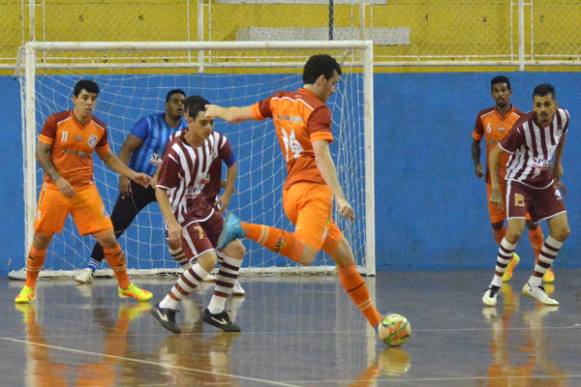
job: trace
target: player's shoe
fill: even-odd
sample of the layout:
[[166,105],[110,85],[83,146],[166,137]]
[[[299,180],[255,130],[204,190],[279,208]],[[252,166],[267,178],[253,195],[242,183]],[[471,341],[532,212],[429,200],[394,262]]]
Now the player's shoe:
[[510,261],[504,274],[503,273],[502,281],[505,282],[509,282],[513,276],[513,271],[520,261],[520,259],[519,255],[515,252],[514,251],[512,260]]
[[79,274],[75,277],[75,281],[78,283],[83,284],[90,284],[93,282],[94,274],[93,270],[90,268],[86,268],[81,270]]
[[246,235],[241,226],[239,218],[232,213],[228,213],[224,221],[224,225],[221,233],[218,240],[217,247],[220,250],[236,239],[242,238]]
[[484,305],[489,306],[496,306],[497,304],[498,299],[499,295],[500,287],[492,285],[487,289],[486,289],[482,297],[482,301]]
[[236,280],[232,289],[231,294],[233,296],[241,296],[241,297],[245,296],[245,289],[243,288],[238,280]]
[[531,297],[535,299],[544,305],[555,306],[559,305],[558,301],[549,297],[545,291],[543,285],[534,287],[527,282],[522,289],[522,293]]
[[14,302],[17,304],[31,303],[35,298],[35,290],[25,285],[21,290],[17,296],[15,297]]
[[216,327],[220,329],[225,332],[239,332],[241,331],[240,327],[232,322],[227,312],[223,311],[217,314],[213,314],[206,308],[203,313],[202,318],[203,321],[208,324]]
[[131,282],[127,289],[122,289],[118,287],[118,296],[121,298],[133,298],[138,301],[143,302],[151,300],[153,297],[152,293],[144,289],[138,287]]
[[176,322],[176,315],[178,311],[173,309],[165,308],[160,308],[158,303],[151,310],[151,314],[160,322],[163,327],[175,333],[180,334],[181,330]]
[[543,282],[546,284],[553,284],[555,281],[555,275],[553,270],[551,269],[553,268],[549,268],[545,273],[543,276]]

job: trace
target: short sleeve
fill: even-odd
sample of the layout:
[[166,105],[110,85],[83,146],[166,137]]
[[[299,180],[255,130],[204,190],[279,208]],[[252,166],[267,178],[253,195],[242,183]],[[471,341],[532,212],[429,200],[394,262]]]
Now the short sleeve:
[[56,136],[57,128],[57,119],[55,115],[50,115],[47,119],[42,129],[39,137],[39,141],[48,145],[52,145]]
[[482,115],[478,114],[475,122],[474,129],[472,133],[472,137],[475,141],[480,142],[484,135],[484,128],[482,123],[481,116]]
[[159,174],[156,187],[164,189],[170,189],[174,188],[178,186],[180,182],[181,168],[179,161],[174,152],[170,150],[164,155],[162,159],[162,163],[159,169]]
[[514,128],[506,138],[499,143],[499,147],[503,150],[509,153],[513,153],[525,143],[525,140],[522,127],[520,126]]
[[219,155],[220,157],[229,168],[232,165],[236,162],[236,158],[232,147],[230,143],[225,136],[223,138],[224,143],[221,147],[219,151]]
[[252,111],[253,115],[256,120],[262,120],[266,118],[272,118],[272,112],[270,106],[270,104],[272,96],[258,102],[253,105],[252,106]]
[[309,117],[307,125],[307,130],[311,142],[320,140],[324,140],[329,142],[333,142],[333,137],[330,125],[331,123],[331,116],[330,109],[326,106],[321,106],[313,111]]
[[138,120],[131,130],[131,134],[143,140],[145,140],[150,134],[150,122],[149,115]]

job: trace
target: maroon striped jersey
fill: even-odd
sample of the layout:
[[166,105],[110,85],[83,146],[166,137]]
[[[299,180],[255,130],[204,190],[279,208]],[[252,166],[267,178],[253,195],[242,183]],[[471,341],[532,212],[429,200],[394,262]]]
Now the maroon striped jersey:
[[534,121],[534,112],[529,112],[519,119],[511,132],[499,145],[501,149],[511,154],[508,161],[505,179],[509,181],[515,181],[530,187],[542,189],[553,184],[553,178],[551,160],[558,145],[567,132],[569,124],[569,112],[563,108],[558,108],[552,121],[547,127],[540,128]]
[[156,187],[166,190],[174,216],[180,225],[193,220],[203,221],[209,218],[214,212],[213,204],[217,193],[215,186],[219,192],[221,169],[215,167],[217,161],[220,168],[221,159],[228,165],[234,164],[235,160],[231,145],[225,136],[215,131],[199,147],[193,147],[186,143],[182,134],[170,142],[163,157]]

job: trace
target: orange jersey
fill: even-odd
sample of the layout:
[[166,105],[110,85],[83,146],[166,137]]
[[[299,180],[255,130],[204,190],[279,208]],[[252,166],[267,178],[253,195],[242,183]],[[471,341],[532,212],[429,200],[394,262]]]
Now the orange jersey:
[[332,142],[333,138],[331,130],[331,113],[329,108],[312,92],[301,87],[299,90],[291,92],[279,92],[253,105],[253,112],[255,119],[260,120],[272,117],[279,143],[287,164],[287,176],[285,184],[285,189],[298,182],[310,182],[320,184],[326,184],[317,167],[312,142],[321,140]]
[[[107,131],[105,125],[99,120],[94,117],[85,125],[81,124],[70,110],[50,115],[47,119],[39,137],[39,142],[51,145],[51,152],[50,159],[60,175],[74,187],[80,187],[93,183],[93,151],[96,150],[99,154],[109,152],[109,146],[107,140]],[[49,185],[55,185],[48,175],[44,175],[45,182]]]
[[[490,151],[509,134],[515,124],[524,113],[512,106],[510,110],[504,115],[498,112],[495,107],[485,109],[479,112],[477,116],[474,130],[472,134],[473,139],[479,142],[484,136],[486,143],[486,181],[490,182],[490,177],[488,165],[488,160]],[[506,152],[502,152],[500,158],[500,165],[499,172],[501,180],[504,180],[507,162],[510,155]]]

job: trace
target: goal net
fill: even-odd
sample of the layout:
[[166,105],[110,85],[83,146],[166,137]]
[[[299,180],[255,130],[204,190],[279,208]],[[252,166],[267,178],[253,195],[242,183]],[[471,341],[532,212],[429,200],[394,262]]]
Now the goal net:
[[[375,274],[374,243],[372,44],[367,41],[310,41],[306,42],[74,42],[32,42],[25,45],[20,53],[19,74],[21,87],[25,180],[26,242],[27,252],[32,239],[36,202],[44,174],[34,158],[37,135],[50,114],[72,108],[72,88],[77,80],[87,78],[95,80],[101,89],[95,113],[107,125],[109,142],[113,152],[117,153],[130,130],[140,117],[164,111],[165,95],[171,89],[180,88],[188,95],[202,95],[211,102],[229,106],[249,105],[279,90],[293,90],[302,86],[302,65],[310,55],[323,52],[335,56],[342,65],[343,75],[336,93],[328,102],[332,112],[332,127],[335,139],[331,147],[340,181],[356,214],[355,222],[348,222],[335,214],[336,220],[351,244],[361,273]],[[233,145],[239,165],[236,193],[229,208],[243,220],[293,230],[282,209],[281,190],[286,170],[270,119],[233,125],[217,121],[214,129],[226,135]],[[130,272],[141,274],[174,272],[178,269],[166,247],[163,219],[156,202],[141,211],[120,239]],[[91,237],[80,237],[70,216],[62,232],[53,238],[41,276],[70,275],[87,265],[95,240]],[[250,241],[244,241],[247,251],[242,272],[323,273],[332,271],[334,267],[331,258],[321,252],[311,267],[298,268],[290,260],[272,253]],[[95,180],[109,214],[118,196],[118,176],[95,159]],[[22,271],[12,271],[11,278],[23,277]]]

